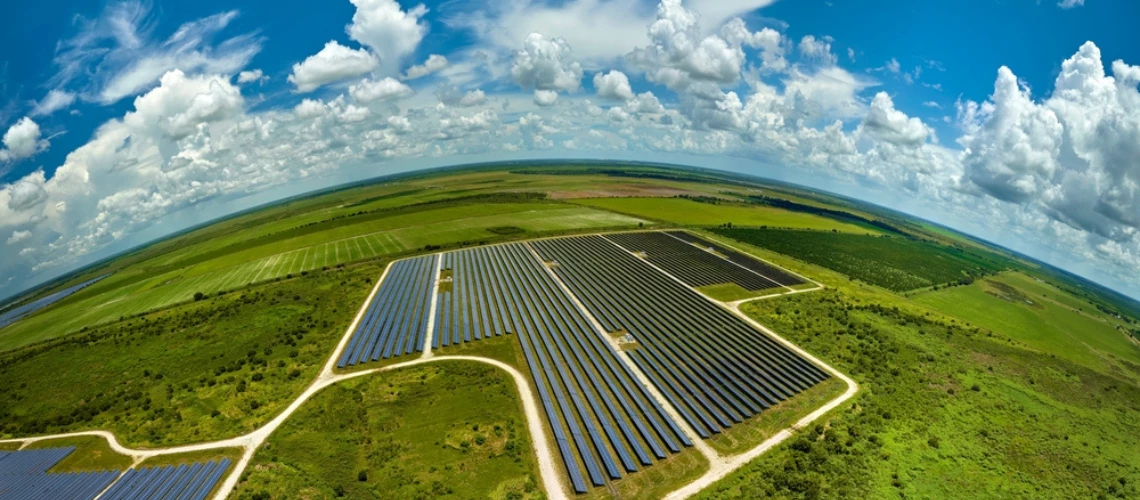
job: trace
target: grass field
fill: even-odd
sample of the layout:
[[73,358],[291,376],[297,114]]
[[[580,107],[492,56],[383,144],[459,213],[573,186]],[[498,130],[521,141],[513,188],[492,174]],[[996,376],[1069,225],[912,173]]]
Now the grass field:
[[493,367],[474,362],[448,361],[369,376],[325,389],[302,407],[255,456],[253,465],[233,497],[250,498],[265,491],[272,498],[298,497],[309,498],[343,496],[350,498],[536,498],[544,496],[538,481],[537,470],[518,396],[509,375]]
[[1059,357],[974,333],[971,327],[927,314],[887,295],[830,289],[754,302],[743,307],[747,313],[859,381],[862,391],[851,404],[701,493],[700,498],[1130,498],[1140,494],[1140,454],[1140,388]]
[[798,213],[770,207],[722,204],[717,205],[676,198],[595,198],[574,200],[578,204],[628,214],[637,217],[660,220],[683,225],[716,226],[730,222],[733,226],[811,229],[826,231],[834,230],[847,233],[860,234],[877,234],[866,228],[810,214]]
[[75,446],[75,450],[47,472],[51,473],[103,471],[108,470],[124,470],[131,466],[133,458],[114,452],[104,438],[95,436],[72,437],[39,441],[31,444],[26,449],[56,448],[67,446]]
[[1092,369],[1140,382],[1140,347],[1129,340],[1124,332],[1117,331],[1112,323],[1088,304],[1074,297],[1046,286],[1020,274],[1004,274],[998,277],[979,281],[970,286],[958,287],[920,294],[914,300],[1002,336],[1014,339],[1043,352],[1054,354]]
[[[630,217],[564,204],[517,204],[466,205],[419,212],[366,223],[349,225],[322,232],[257,246],[203,262],[184,267],[128,284],[130,276],[114,276],[92,287],[73,300],[0,330],[0,351],[64,335],[81,328],[191,300],[196,293],[210,294],[349,262],[403,253],[429,245],[446,245],[461,242],[475,242],[503,238],[486,229],[507,226],[517,227],[525,232],[513,236],[522,238],[525,234],[607,227],[635,226],[642,221]],[[192,260],[191,254],[157,260]],[[153,266],[162,267],[169,265],[161,262]],[[145,270],[149,265],[139,264]]]
[[725,283],[698,287],[697,290],[713,299],[725,302],[730,302],[759,296],[763,293],[778,293],[787,290],[782,288],[774,291],[770,290],[763,292],[752,292],[735,283]]
[[745,229],[712,229],[716,234],[765,248],[838,271],[859,280],[895,291],[902,291],[953,282],[994,273],[1002,269],[999,263],[977,254],[954,248],[905,238],[783,230]]
[[11,437],[91,429],[112,430],[126,446],[161,446],[221,439],[247,432],[270,419],[294,399],[316,375],[380,273],[378,264],[335,270],[267,285],[243,294],[236,293],[192,303],[51,342],[0,354],[0,436]]

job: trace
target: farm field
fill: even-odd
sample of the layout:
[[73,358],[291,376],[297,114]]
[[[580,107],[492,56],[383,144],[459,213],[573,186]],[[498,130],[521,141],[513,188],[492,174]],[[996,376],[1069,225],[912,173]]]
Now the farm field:
[[[403,253],[429,245],[443,245],[498,238],[489,228],[516,227],[524,230],[524,234],[619,226],[636,226],[641,220],[579,207],[555,204],[502,204],[453,207],[393,217],[370,223],[347,226],[324,232],[259,246],[128,284],[115,284],[117,276],[107,279],[107,286],[92,290],[83,298],[31,317],[0,331],[0,351],[70,333],[81,328],[191,300],[196,293],[213,294],[246,286],[251,283],[272,280],[349,262]],[[471,213],[488,213],[492,215],[471,216]]]
[[718,228],[710,231],[722,236],[765,248],[838,271],[858,280],[899,292],[919,288],[955,282],[994,273],[1002,269],[999,263],[959,249],[898,237],[892,237],[781,230]]
[[1094,370],[1140,381],[1140,347],[1128,339],[1126,333],[1117,331],[1112,322],[1089,304],[1067,294],[1041,285],[1020,274],[1004,274],[996,277],[980,280],[972,285],[919,294],[913,300],[985,329],[1018,341],[1043,352],[1052,353]]
[[729,222],[734,226],[810,229],[825,231],[836,231],[855,234],[878,234],[866,228],[814,215],[794,212],[770,207],[723,204],[716,205],[678,198],[595,198],[572,200],[577,204],[628,214],[636,217],[659,220],[682,225],[707,226],[718,226]]
[[260,449],[246,479],[238,486],[233,498],[253,498],[262,491],[274,498],[298,496],[316,498],[343,496],[347,498],[543,498],[517,395],[508,375],[499,370],[476,362],[448,361],[363,378],[328,388],[308,403]]

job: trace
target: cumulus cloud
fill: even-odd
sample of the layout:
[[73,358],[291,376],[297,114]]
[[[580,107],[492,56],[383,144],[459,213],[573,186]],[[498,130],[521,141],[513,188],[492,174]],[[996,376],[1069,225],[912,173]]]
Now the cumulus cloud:
[[429,11],[422,3],[405,12],[395,0],[351,0],[356,9],[351,22],[346,29],[349,36],[354,40],[370,48],[393,73],[398,69],[402,60],[413,52],[427,33],[429,27],[420,19]]
[[166,40],[153,39],[157,20],[151,12],[149,2],[120,1],[109,3],[99,17],[92,19],[77,16],[74,21],[78,31],[74,36],[58,44],[54,61],[57,71],[48,84],[59,90],[78,83],[83,99],[106,104],[146,91],[155,85],[161,76],[172,69],[217,74],[233,74],[245,66],[260,51],[262,39],[252,32],[214,41],[238,16],[237,11],[229,11],[184,23]]
[[7,240],[7,245],[15,245],[31,238],[32,235],[30,231],[26,230],[18,230],[13,232]]
[[625,100],[631,99],[634,95],[628,78],[623,72],[616,70],[612,70],[604,74],[600,72],[596,74],[593,79],[593,83],[597,95],[602,98]]
[[551,106],[558,100],[558,94],[556,91],[548,90],[542,90],[536,89],[534,92],[534,100],[535,104],[542,107]]
[[269,77],[264,75],[261,69],[253,69],[255,70],[241,71],[238,75],[237,82],[241,84],[256,82],[260,84],[263,84],[269,80]]
[[863,130],[867,131],[881,140],[898,145],[915,147],[924,143],[932,131],[918,118],[910,117],[895,108],[892,99],[884,92],[878,92],[872,101],[867,115],[862,123]]
[[449,63],[446,57],[436,54],[431,54],[427,60],[422,64],[409,67],[405,73],[400,77],[404,80],[414,80],[432,74],[448,67]]
[[[798,44],[798,50],[802,56],[816,60],[827,65],[835,65],[837,62],[837,57],[832,53],[831,48],[832,40],[828,35],[818,39],[812,35],[805,35]],[[898,66],[897,60],[891,59],[895,66]]]
[[135,100],[135,111],[124,116],[124,123],[138,130],[157,130],[170,140],[180,140],[195,133],[200,125],[230,119],[241,113],[244,103],[239,90],[226,79],[214,76],[188,76],[178,69],[168,73],[161,78],[159,87]]
[[414,93],[411,87],[401,82],[390,77],[375,81],[366,79],[349,87],[349,93],[356,101],[366,104],[371,102],[395,99],[409,96]]
[[470,107],[483,105],[487,103],[487,98],[485,93],[480,89],[475,89],[464,92],[457,87],[452,85],[443,85],[436,89],[436,95],[440,102],[448,106],[457,107]]
[[329,41],[320,52],[307,58],[302,62],[293,65],[292,74],[288,77],[288,81],[294,84],[297,92],[310,92],[328,83],[356,77],[372,72],[379,67],[380,61],[371,53],[364,49],[351,49],[342,45],[335,41]]
[[24,177],[12,185],[7,188],[9,198],[7,203],[7,207],[14,212],[21,212],[35,207],[44,202],[47,198],[47,194],[44,189],[44,185],[46,180],[42,170],[38,170]]
[[48,141],[41,139],[41,131],[39,125],[28,117],[23,117],[10,127],[2,137],[2,141],[5,148],[0,150],[0,161],[14,161],[29,157],[50,147]]
[[572,59],[572,50],[568,42],[561,38],[550,38],[538,33],[531,33],[525,40],[523,48],[514,53],[510,73],[515,82],[524,89],[532,89],[548,91],[563,91],[574,92],[578,90],[583,74],[580,64]]

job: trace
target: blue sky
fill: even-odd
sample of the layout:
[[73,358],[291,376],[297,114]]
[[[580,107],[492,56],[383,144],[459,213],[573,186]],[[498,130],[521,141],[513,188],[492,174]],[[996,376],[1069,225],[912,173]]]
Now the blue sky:
[[0,296],[197,222],[290,194],[410,168],[502,158],[553,157],[628,157],[719,166],[813,185],[880,202],[996,241],[1139,296],[1140,167],[1134,145],[1140,141],[1140,40],[1127,20],[1140,19],[1140,3],[1123,1],[957,1],[583,0],[499,2],[330,1],[13,4],[0,21],[0,165]]

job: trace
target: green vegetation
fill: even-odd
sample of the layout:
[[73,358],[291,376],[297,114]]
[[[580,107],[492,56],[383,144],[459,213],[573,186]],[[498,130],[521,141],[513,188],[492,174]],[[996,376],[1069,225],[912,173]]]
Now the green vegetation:
[[57,448],[67,446],[76,446],[74,451],[50,469],[49,473],[100,471],[109,470],[124,470],[131,466],[133,460],[130,456],[121,455],[113,451],[105,439],[97,436],[80,436],[38,441],[28,445],[25,449]]
[[808,414],[844,393],[847,389],[847,384],[838,378],[833,377],[779,404],[740,424],[735,425],[706,441],[710,446],[723,455],[734,455],[744,452],[757,446],[778,432],[792,425]]
[[809,262],[830,268],[862,281],[896,291],[901,291],[949,283],[966,283],[976,278],[1001,270],[1000,264],[980,255],[960,249],[906,238],[832,233],[763,229],[718,228],[711,231],[719,235],[766,248]]
[[535,498],[543,496],[519,398],[509,375],[494,367],[477,362],[449,361],[406,368],[362,378],[327,388],[304,405],[259,451],[235,494],[236,498],[332,497],[365,498]]
[[995,278],[981,280],[970,286],[953,288],[917,295],[916,301],[985,329],[990,333],[1017,340],[1039,351],[1056,355],[1095,370],[1140,382],[1140,347],[1133,343],[1102,314],[1076,298],[1061,292],[1047,293],[1048,288],[1019,274],[1005,274]]
[[681,225],[714,226],[730,223],[734,226],[773,227],[809,229],[828,231],[834,230],[848,233],[865,234],[873,233],[871,229],[810,214],[793,212],[777,208],[762,206],[750,206],[738,204],[725,204],[717,205],[679,198],[598,198],[574,200],[577,204],[631,215],[637,217],[665,221]]
[[380,273],[380,266],[367,265],[345,269],[334,269],[220,296],[96,328],[81,334],[0,354],[0,436],[23,436],[91,429],[112,430],[126,445],[152,447],[219,439],[248,432],[280,412],[317,374]]
[[791,497],[796,498],[967,498],[990,497],[1043,498],[1130,498],[1140,494],[1140,393],[1140,387],[1074,363],[1052,353],[1035,352],[1018,342],[983,335],[980,329],[915,308],[883,293],[827,290],[748,303],[745,312],[858,380],[862,390],[852,403],[703,492],[703,498]]
[[753,292],[746,289],[735,283],[725,283],[705,286],[696,288],[697,290],[718,301],[729,302],[756,297],[768,293],[779,293],[787,290],[782,288],[774,290],[759,292]]
[[191,464],[196,462],[219,461],[223,459],[227,459],[231,460],[231,468],[227,470],[232,470],[232,464],[241,458],[243,451],[241,448],[223,448],[219,449],[215,449],[169,455],[162,455],[146,458],[139,465],[139,467],[157,467],[169,465]]

